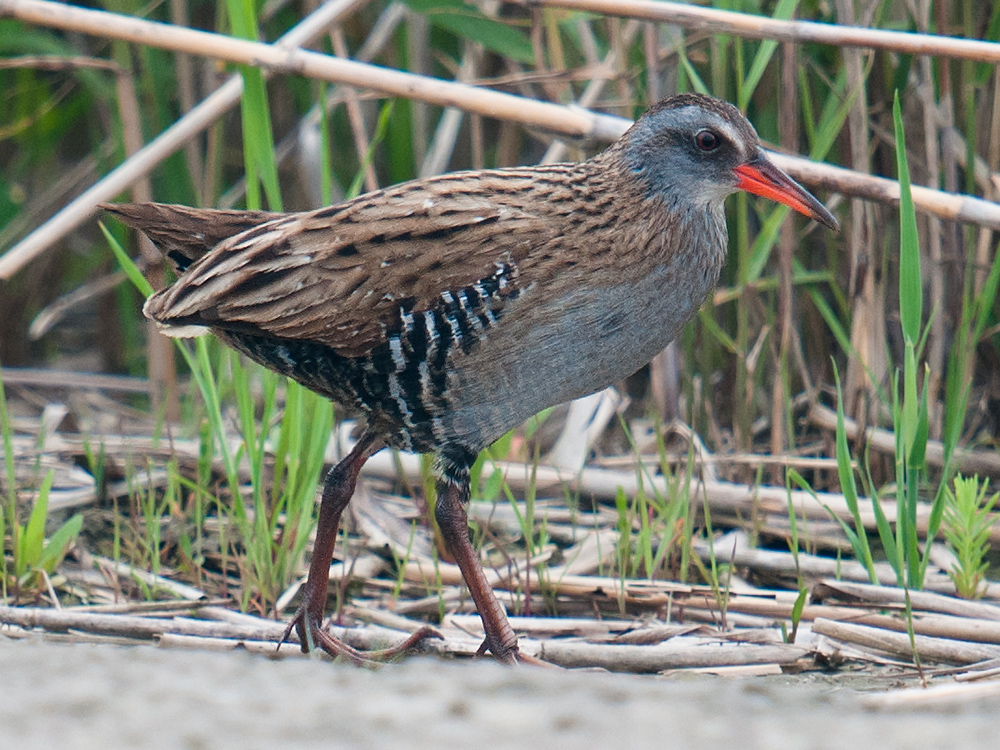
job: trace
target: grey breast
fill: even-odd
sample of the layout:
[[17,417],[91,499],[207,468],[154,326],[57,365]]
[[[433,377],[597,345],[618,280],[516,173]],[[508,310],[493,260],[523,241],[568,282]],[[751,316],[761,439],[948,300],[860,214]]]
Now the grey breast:
[[706,265],[704,272],[691,274],[689,267],[673,262],[661,264],[637,282],[598,287],[583,285],[547,304],[535,302],[543,296],[537,288],[524,291],[506,316],[508,324],[488,333],[480,347],[466,357],[457,357],[449,378],[449,427],[462,443],[476,447],[484,446],[544,408],[592,393],[637,371],[671,341],[681,326],[689,320],[717,280],[721,262]]

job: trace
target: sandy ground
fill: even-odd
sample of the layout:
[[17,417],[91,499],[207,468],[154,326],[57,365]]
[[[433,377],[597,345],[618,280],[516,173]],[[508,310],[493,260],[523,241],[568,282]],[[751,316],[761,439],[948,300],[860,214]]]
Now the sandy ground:
[[725,748],[754,749],[895,748],[995,748],[1000,734],[1000,699],[964,703],[959,707],[882,711],[865,707],[860,693],[835,676],[819,684],[776,678],[725,679],[712,677],[657,678],[529,668],[507,669],[485,661],[448,662],[424,656],[374,671],[305,658],[274,659],[242,652],[225,653],[10,640],[0,637],[0,748],[26,750],[37,748],[212,748],[497,748]]

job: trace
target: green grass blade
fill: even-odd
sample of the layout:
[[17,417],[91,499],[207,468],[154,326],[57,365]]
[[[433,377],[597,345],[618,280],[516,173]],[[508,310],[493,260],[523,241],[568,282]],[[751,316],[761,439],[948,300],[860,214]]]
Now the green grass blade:
[[45,545],[35,566],[49,574],[54,573],[63,559],[70,546],[80,533],[83,523],[83,515],[76,514],[62,524]]
[[143,296],[148,298],[155,291],[134,262],[127,254],[120,244],[102,222],[99,225],[114,255],[130,281]]
[[[241,100],[241,115],[246,176],[246,188],[247,208],[258,209],[263,207],[257,180],[263,185],[270,210],[282,211],[282,205],[266,86],[262,71],[256,67],[244,65],[239,67],[244,85],[243,96]],[[227,0],[227,6],[234,35],[242,38],[256,40],[258,36],[257,10],[253,0]]]
[[[689,60],[682,46],[677,46],[676,51],[681,64],[681,70],[687,78],[691,88],[697,93],[705,95],[709,95],[709,89]],[[679,85],[679,89],[684,90],[685,89]]]
[[381,108],[375,129],[368,148],[362,159],[361,164],[346,194],[347,199],[355,197],[360,193],[364,178],[364,174],[369,165],[373,162],[376,150],[386,137],[393,109],[393,101],[387,101]]
[[843,395],[838,370],[834,362],[834,371],[837,395],[836,459],[841,490],[853,518],[859,550],[858,558],[865,566],[873,583],[878,583],[877,576],[864,525],[860,515],[857,486],[854,474],[850,452],[847,442],[843,403]]
[[894,93],[893,114],[895,129],[897,166],[900,191],[900,275],[899,283],[900,313],[904,338],[915,346],[920,337],[922,318],[922,285],[920,261],[920,252],[914,205],[912,198],[909,169],[906,154],[904,129],[900,106],[898,91]]
[[19,552],[21,557],[16,562],[19,578],[29,570],[36,567],[41,559],[44,546],[44,539],[45,527],[48,515],[48,501],[54,478],[54,470],[50,469],[39,488],[37,498],[22,538]]
[[[778,45],[777,41],[765,40],[761,42],[747,75],[740,86],[737,101],[741,110],[745,110],[771,59]],[[790,19],[794,14],[800,0],[779,0],[772,15],[773,19],[784,20]]]
[[405,5],[426,17],[430,23],[465,39],[481,44],[486,48],[506,57],[525,64],[535,63],[535,54],[530,41],[524,33],[502,21],[484,15],[479,9],[460,0],[403,0]]

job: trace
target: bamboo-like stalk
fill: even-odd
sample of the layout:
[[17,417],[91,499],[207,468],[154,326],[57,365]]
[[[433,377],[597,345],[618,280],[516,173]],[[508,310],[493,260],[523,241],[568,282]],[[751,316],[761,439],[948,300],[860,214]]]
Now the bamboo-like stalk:
[[[178,88],[178,96],[181,112],[185,114],[194,108],[196,100],[195,95],[195,74],[192,57],[185,55],[177,55],[176,68]],[[196,139],[191,139],[184,147],[186,165],[191,176],[196,198],[200,203],[209,192],[209,186],[205,180],[206,173]],[[189,13],[186,0],[170,0],[170,16],[172,23],[183,26],[188,24]]]
[[[850,203],[850,219],[844,231],[849,258],[848,287],[847,295],[852,304],[850,339],[857,356],[848,359],[844,391],[844,411],[861,417],[864,409],[873,409],[874,398],[862,398],[863,393],[870,396],[876,383],[884,383],[888,368],[885,315],[881,290],[882,245],[875,241],[871,207],[855,198]],[[863,54],[860,50],[846,49],[842,53],[848,91],[853,95],[847,123],[851,168],[862,173],[870,172],[869,118],[868,93]],[[853,0],[837,0],[837,18],[844,23],[854,23],[857,17]]]
[[[958,449],[952,457],[952,467],[964,473],[994,476],[1000,476],[1000,456],[995,451]],[[895,451],[895,436],[892,431],[882,428],[869,428],[863,431],[853,419],[845,419],[845,430],[849,439],[855,441],[861,438],[877,451],[892,456]],[[836,429],[836,412],[819,404],[811,404],[808,416],[810,422],[824,429],[832,431]],[[944,445],[939,441],[929,439],[926,450],[926,460],[929,465],[937,467],[944,466]]]
[[909,590],[897,587],[828,579],[817,585],[813,591],[813,598],[818,599],[835,599],[870,606],[894,605],[902,610],[908,597],[912,609],[942,614],[1000,622],[1000,606],[986,602],[965,600],[933,592]]
[[[940,398],[946,370],[946,341],[945,322],[951,315],[945,293],[945,282],[949,273],[949,266],[943,264],[944,231],[941,220],[928,216],[926,238],[921,251],[927,255],[923,262],[929,270],[929,305],[940,312],[930,318],[926,352],[927,376],[925,385],[930,411],[930,437],[940,440],[943,420]],[[922,111],[927,184],[941,185],[942,152],[941,133],[944,108],[938,105],[936,88],[940,85],[942,100],[946,99],[945,88],[951,85],[946,70],[947,60],[940,61],[943,67],[936,78],[933,71],[933,59],[924,55],[919,61],[920,81],[916,88]],[[923,0],[919,3],[918,26],[922,31],[928,29],[931,7],[930,0]],[[959,309],[955,318],[962,317]],[[942,0],[934,4],[941,6]]]
[[685,28],[752,39],[766,39],[785,42],[826,44],[842,47],[857,47],[879,49],[918,55],[932,55],[994,63],[1000,62],[1000,44],[985,41],[804,21],[786,21],[760,16],[659,0],[507,0],[510,4],[550,7],[661,22]]
[[779,643],[761,644],[708,644],[682,645],[667,643],[652,646],[608,645],[574,642],[544,641],[538,653],[538,658],[568,668],[599,668],[611,671],[642,673],[658,672],[669,669],[702,668],[712,666],[728,666],[758,664],[777,664],[792,665],[809,654],[808,650],[802,647]]
[[[198,620],[183,618],[157,618],[128,615],[0,606],[0,623],[28,629],[38,628],[51,632],[79,631],[137,639],[158,639],[166,635],[181,635],[203,639],[221,638],[265,642],[272,651],[283,634],[285,624],[258,618],[237,618],[237,622]],[[358,647],[368,649],[384,646],[386,640],[407,641],[400,632],[394,632],[380,626],[367,626],[360,629],[353,628],[337,634],[349,636],[345,639]],[[291,633],[287,639],[288,643],[298,644],[297,634]],[[432,629],[423,626],[424,634],[433,633]]]
[[[931,708],[939,711],[950,708],[965,709],[976,702],[995,698],[1000,692],[1000,682],[993,680],[980,683],[966,684],[957,684],[949,683],[931,686],[923,689],[902,689],[881,693],[869,693],[861,697],[862,704],[874,710],[906,710],[916,712],[917,710]],[[984,677],[990,676],[981,672],[973,672],[968,674]]]
[[930,661],[955,664],[970,664],[1000,657],[1000,648],[991,644],[974,644],[951,639],[920,635],[914,636],[914,642],[912,646],[907,634],[864,625],[859,625],[820,618],[813,622],[813,632],[832,638],[889,653],[900,658],[912,658],[914,644],[922,661]]

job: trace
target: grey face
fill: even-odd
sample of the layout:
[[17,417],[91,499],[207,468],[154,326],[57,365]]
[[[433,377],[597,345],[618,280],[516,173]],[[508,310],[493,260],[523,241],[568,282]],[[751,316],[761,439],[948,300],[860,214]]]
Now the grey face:
[[738,189],[734,168],[755,158],[759,151],[759,140],[753,128],[733,106],[718,102],[712,110],[698,104],[651,110],[633,126],[625,151],[626,159],[636,174],[646,182],[651,193],[673,202],[678,200],[698,204],[720,204],[730,194]]

